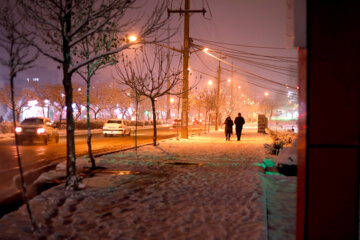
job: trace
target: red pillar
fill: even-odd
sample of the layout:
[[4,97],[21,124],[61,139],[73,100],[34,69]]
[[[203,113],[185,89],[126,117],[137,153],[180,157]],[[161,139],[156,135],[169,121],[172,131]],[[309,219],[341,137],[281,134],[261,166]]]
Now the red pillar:
[[[359,239],[359,196],[360,122],[360,1],[307,1],[307,60],[306,81],[300,78],[300,105],[299,160],[297,226],[297,239]],[[300,50],[299,58],[303,56]],[[302,89],[307,90],[301,94]],[[301,104],[305,104],[303,110]]]

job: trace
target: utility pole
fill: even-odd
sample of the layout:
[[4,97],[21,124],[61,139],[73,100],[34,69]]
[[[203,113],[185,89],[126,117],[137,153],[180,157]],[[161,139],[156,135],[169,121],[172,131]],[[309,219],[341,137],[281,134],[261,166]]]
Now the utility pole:
[[230,102],[230,106],[231,114],[233,114],[234,108],[234,97],[233,93],[234,89],[233,91],[234,86],[233,71],[234,71],[233,69],[233,65],[232,63],[231,72],[231,87],[230,91],[231,91],[230,93],[231,97]]
[[219,121],[218,122],[219,114],[219,102],[220,94],[221,74],[221,69],[220,60],[219,62],[218,72],[217,85],[216,101],[216,105],[215,122],[215,131],[219,130],[218,129],[218,125]]
[[181,126],[181,138],[188,139],[188,129],[189,107],[189,93],[188,95],[189,89],[189,47],[190,43],[189,36],[190,13],[197,13],[201,12],[205,15],[205,9],[199,10],[190,10],[190,0],[185,0],[185,9],[173,10],[168,9],[168,14],[175,13],[184,14],[184,39],[183,62],[183,87],[182,92],[183,90],[182,97],[182,111],[181,119],[182,117]]
[[[170,94],[167,94],[167,108],[166,119],[169,121],[171,118],[171,109]],[[170,50],[168,47],[167,52],[167,63],[169,68],[168,70],[168,74],[169,76],[170,66]],[[168,46],[170,46],[170,24],[168,20]],[[170,86],[170,78],[168,78],[167,85],[168,90]]]

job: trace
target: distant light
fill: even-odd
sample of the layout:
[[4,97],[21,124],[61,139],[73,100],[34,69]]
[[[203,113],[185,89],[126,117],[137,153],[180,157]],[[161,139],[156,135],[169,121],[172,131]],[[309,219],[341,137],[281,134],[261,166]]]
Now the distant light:
[[18,133],[22,132],[22,128],[20,127],[16,127],[15,130],[16,133]]
[[208,83],[208,85],[211,85],[209,86],[213,85],[213,81],[211,80],[209,80]]
[[270,94],[267,92],[265,92],[264,95],[267,96]]
[[242,87],[239,85],[238,88],[239,89]]
[[170,98],[170,102],[173,103],[174,101],[174,99],[172,98]]
[[137,38],[135,35],[131,35],[131,37],[130,35],[128,39],[129,41],[130,42],[134,42],[138,39]]
[[228,78],[227,81],[230,82],[231,82],[231,78]]
[[191,70],[189,66],[187,70],[190,72]]
[[30,100],[32,101],[28,101],[28,106],[32,107],[37,105],[38,101],[36,100]]
[[202,51],[206,53],[207,51],[208,53],[209,48],[204,48]]

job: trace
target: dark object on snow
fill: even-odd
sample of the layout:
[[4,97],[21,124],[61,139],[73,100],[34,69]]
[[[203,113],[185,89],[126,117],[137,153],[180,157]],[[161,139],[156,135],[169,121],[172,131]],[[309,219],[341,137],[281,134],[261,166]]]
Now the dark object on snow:
[[292,165],[278,164],[277,169],[278,167],[279,173],[280,173],[287,176],[297,176],[297,165]]
[[234,122],[236,126],[236,130],[237,140],[240,141],[243,127],[244,123],[245,125],[245,121],[244,119],[241,115],[241,113],[238,113],[238,117],[235,118]]
[[225,121],[224,123],[225,125],[225,130],[226,140],[230,141],[231,134],[233,133],[233,121],[232,121],[230,116],[228,116]]

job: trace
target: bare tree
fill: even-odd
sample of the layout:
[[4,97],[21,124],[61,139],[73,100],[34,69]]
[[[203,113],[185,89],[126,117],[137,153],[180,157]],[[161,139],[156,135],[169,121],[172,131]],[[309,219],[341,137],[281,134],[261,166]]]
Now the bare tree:
[[[5,85],[5,87],[4,88],[0,90],[0,103],[6,105],[9,109],[15,113],[15,117],[16,121],[20,121],[20,117],[22,113],[28,109],[28,101],[31,100],[32,93],[30,90],[24,89],[19,92],[14,92],[13,96],[12,94],[11,85]],[[14,102],[12,100],[13,98]]]
[[[65,93],[66,104],[67,138],[67,166],[66,189],[70,189],[74,190],[78,189],[79,180],[76,174],[76,161],[74,135],[74,124],[72,104],[73,100],[72,75],[82,67],[99,59],[104,57],[122,51],[132,45],[125,41],[126,33],[131,28],[137,23],[143,23],[138,34],[142,38],[149,36],[163,26],[165,22],[162,17],[167,7],[167,2],[161,2],[154,7],[154,12],[144,22],[134,14],[135,0],[40,0],[36,1],[24,0],[17,0],[22,9],[22,14],[27,17],[27,30],[35,36],[35,45],[42,54],[57,62],[61,65],[63,72],[63,82]],[[79,58],[80,44],[88,38],[104,33],[110,33],[114,35],[120,36],[117,42],[102,51],[88,57],[86,60]]]
[[48,93],[48,97],[50,102],[55,109],[59,112],[59,119],[60,125],[62,120],[62,115],[64,110],[66,106],[65,99],[65,94],[63,86],[60,84],[45,84],[43,87],[44,91]]
[[95,120],[96,120],[98,116],[104,109],[103,100],[104,95],[105,97],[105,93],[104,89],[105,87],[104,85],[100,85],[98,86],[94,86],[90,89],[91,95],[91,103],[89,106],[89,107],[93,114]]
[[[9,70],[10,92],[11,105],[14,130],[16,126],[16,109],[14,87],[14,80],[17,74],[31,67],[37,58],[37,54],[31,54],[30,45],[24,40],[29,37],[19,29],[23,24],[22,19],[17,18],[18,15],[14,12],[15,6],[8,1],[4,1],[0,7],[0,49],[4,52],[0,56],[0,64],[7,68]],[[15,137],[17,157],[21,182],[24,199],[34,232],[38,229],[36,222],[32,214],[27,193],[26,184],[23,174],[21,159],[19,151],[19,140],[15,130]],[[17,117],[19,121],[20,114]]]
[[157,136],[156,121],[156,108],[155,103],[157,98],[169,94],[181,94],[172,91],[176,85],[180,84],[182,79],[179,77],[181,73],[179,65],[180,65],[180,61],[173,69],[171,64],[173,56],[169,56],[168,62],[166,54],[163,49],[155,47],[151,54],[148,54],[145,47],[140,49],[140,51],[135,51],[135,56],[131,59],[126,55],[122,55],[120,60],[122,64],[120,67],[119,63],[116,68],[117,70],[119,83],[129,88],[138,95],[147,97],[151,101],[153,117],[153,143],[156,147]]
[[[90,168],[95,169],[96,167],[95,159],[92,150],[91,138],[92,138],[90,122],[90,105],[91,81],[96,72],[101,69],[113,64],[118,63],[114,55],[109,55],[98,59],[92,63],[88,63],[83,69],[79,69],[77,72],[86,83],[86,98],[87,120],[88,135],[87,139],[88,151],[89,157],[91,161],[92,167]],[[110,36],[109,37],[107,33],[103,33],[91,38],[89,37],[80,43],[80,48],[79,57],[86,61],[90,56],[95,55],[102,51],[106,50],[110,50],[111,46],[116,43],[117,39],[116,36]]]
[[[206,129],[206,125],[207,119],[209,119],[208,122],[208,128],[210,124],[210,115],[211,111],[215,111],[216,109],[217,104],[216,103],[216,90],[214,89],[208,90],[210,89],[205,88],[200,94],[200,98],[203,104],[203,106],[205,109],[205,131]],[[208,115],[209,113],[209,118],[207,117]]]

